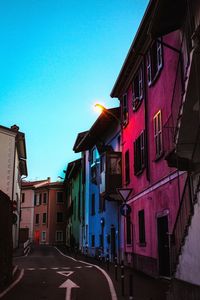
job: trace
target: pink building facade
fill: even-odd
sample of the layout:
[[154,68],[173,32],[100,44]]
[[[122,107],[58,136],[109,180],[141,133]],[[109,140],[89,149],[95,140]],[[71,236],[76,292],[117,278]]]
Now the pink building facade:
[[[173,142],[170,135],[170,122],[177,118],[179,101],[182,90],[180,54],[181,35],[179,29],[154,40],[147,32],[155,8],[153,2],[150,2],[128,54],[110,96],[119,98],[122,115],[122,124],[123,174],[123,188],[131,188],[132,192],[127,202],[131,208],[131,215],[123,218],[124,228],[124,260],[132,264],[135,268],[154,276],[171,276],[171,263],[170,254],[171,240],[181,199],[185,193],[189,193],[187,177],[187,173],[179,171],[175,168],[168,165],[166,159],[172,150],[171,146]],[[177,98],[177,112],[172,110],[171,105],[173,100]]]
[[59,182],[54,182],[52,183],[47,183],[39,187],[35,190],[34,203],[34,219],[33,221],[34,225],[33,229],[34,235],[33,239],[36,244],[45,244],[49,245],[64,244],[65,240],[66,224],[66,207],[64,190],[63,183]]
[[66,206],[65,193],[64,188],[62,182],[50,182],[50,178],[47,178],[47,180],[37,181],[32,182],[24,181],[22,186],[21,209],[20,234],[20,241],[24,242],[28,239],[36,244],[45,244],[49,245],[62,244],[65,242],[66,230]]

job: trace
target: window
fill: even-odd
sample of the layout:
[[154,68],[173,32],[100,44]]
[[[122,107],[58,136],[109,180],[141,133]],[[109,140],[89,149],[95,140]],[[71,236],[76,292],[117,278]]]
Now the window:
[[106,210],[105,200],[104,196],[100,195],[99,196],[99,211],[100,213]]
[[131,219],[130,215],[127,215],[126,218],[126,242],[127,244],[131,244]]
[[41,241],[44,242],[46,241],[46,231],[42,231],[41,236]]
[[139,241],[140,245],[144,246],[146,245],[145,230],[145,225],[144,210],[140,210],[138,213],[139,223]]
[[129,152],[128,149],[125,153],[125,181],[127,185],[130,181],[130,167],[129,156]]
[[94,147],[91,151],[90,156],[91,154],[91,166],[93,166],[97,161],[99,157],[99,155],[98,151],[96,147]]
[[56,241],[62,242],[63,240],[63,231],[56,231]]
[[37,196],[38,195],[34,194],[34,204],[36,207],[37,203]]
[[57,203],[63,203],[64,201],[63,196],[63,192],[57,192]]
[[39,205],[41,205],[42,201],[42,193],[40,193],[39,196]]
[[95,247],[95,235],[92,235],[91,238],[91,246],[94,247]]
[[95,195],[93,192],[91,202],[91,214],[92,216],[95,215]]
[[22,198],[21,202],[24,203],[25,201],[25,193],[22,193]]
[[47,202],[47,193],[43,193],[43,204],[46,204]]
[[136,111],[140,105],[143,98],[143,66],[141,66],[135,76],[133,81],[132,90],[132,102],[133,110]]
[[145,167],[145,131],[143,131],[139,137],[138,137],[134,143],[134,174],[136,175],[140,173]]
[[57,223],[62,222],[64,221],[64,217],[62,212],[57,212]]
[[147,54],[147,72],[148,84],[150,85],[153,83],[157,76],[163,65],[162,47],[161,40],[162,39],[159,39],[155,41],[154,42],[149,50]]
[[162,124],[161,111],[159,111],[154,117],[153,121],[154,125],[154,137],[155,145],[156,159],[161,157],[161,156],[163,153],[163,149],[162,132]]
[[127,98],[127,94],[124,94],[122,100],[122,117],[123,123],[125,126],[128,122],[128,107]]
[[43,213],[43,217],[42,222],[44,224],[46,224],[47,216],[47,214],[45,213]]
[[35,219],[35,224],[39,224],[39,214],[36,214]]
[[103,239],[103,234],[100,234],[99,237],[99,247],[103,247],[104,246]]

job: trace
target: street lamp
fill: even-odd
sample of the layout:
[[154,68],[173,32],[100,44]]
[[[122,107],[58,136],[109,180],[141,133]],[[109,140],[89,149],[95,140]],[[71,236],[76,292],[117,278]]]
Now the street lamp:
[[107,114],[112,116],[115,120],[121,124],[121,120],[114,114],[108,109],[101,104],[97,103],[95,104],[95,108],[98,112]]

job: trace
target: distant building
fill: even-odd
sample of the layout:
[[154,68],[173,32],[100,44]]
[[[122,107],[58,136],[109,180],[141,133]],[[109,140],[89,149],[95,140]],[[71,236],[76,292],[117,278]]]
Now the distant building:
[[34,236],[33,232],[34,222],[34,208],[35,208],[34,204],[35,190],[40,186],[50,182],[50,178],[47,178],[47,180],[29,181],[22,181],[21,205],[21,209],[20,228],[20,242],[24,242],[28,239],[33,242]]
[[83,189],[82,180],[82,159],[77,159],[77,160],[70,162],[67,167],[65,174],[64,184],[66,184],[67,194],[67,216],[66,239],[66,245],[72,249],[76,248],[82,250],[83,244],[83,239],[84,231],[83,233],[84,215],[84,205],[82,187]]
[[21,184],[22,176],[27,176],[27,167],[26,158],[27,160],[26,151],[25,134],[19,131],[19,126],[14,125],[10,128],[0,126],[0,188],[10,199],[12,203],[13,209],[13,224],[12,228],[13,236],[13,246],[14,248],[18,247],[19,237],[20,208],[21,188]]
[[46,244],[50,245],[63,244],[65,243],[66,221],[66,203],[65,196],[64,187],[62,182],[48,182],[41,185],[35,188],[34,199],[34,208],[33,231],[33,237],[34,243],[39,244]]

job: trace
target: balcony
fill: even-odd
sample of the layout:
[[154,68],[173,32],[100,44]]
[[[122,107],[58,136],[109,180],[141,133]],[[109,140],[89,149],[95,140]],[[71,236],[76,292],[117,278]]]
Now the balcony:
[[107,152],[102,155],[101,160],[100,181],[100,193],[101,195],[106,197],[107,200],[119,200],[118,195],[116,189],[121,187],[122,185],[122,161],[121,152]]

